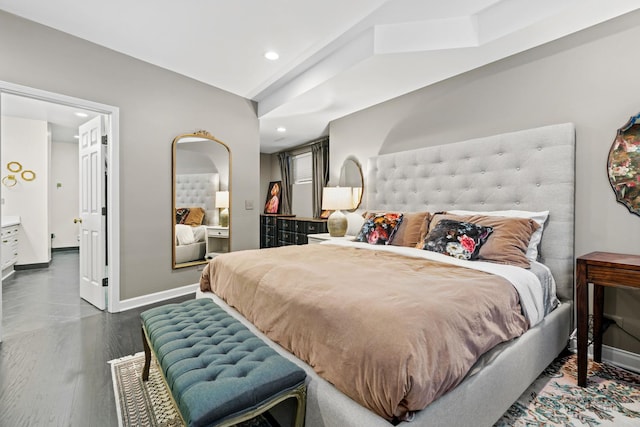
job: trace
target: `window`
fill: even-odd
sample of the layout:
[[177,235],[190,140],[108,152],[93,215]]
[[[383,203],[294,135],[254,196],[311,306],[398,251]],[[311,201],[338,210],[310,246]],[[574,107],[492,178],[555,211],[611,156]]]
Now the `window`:
[[293,184],[301,184],[312,183],[312,156],[311,152],[301,154],[293,156]]

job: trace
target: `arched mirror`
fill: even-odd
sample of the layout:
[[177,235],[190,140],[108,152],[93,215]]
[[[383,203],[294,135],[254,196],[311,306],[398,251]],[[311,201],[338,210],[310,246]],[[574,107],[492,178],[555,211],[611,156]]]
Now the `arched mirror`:
[[173,174],[172,199],[172,257],[174,269],[192,266],[205,263],[219,254],[230,251],[230,204],[231,198],[230,171],[231,157],[229,147],[204,130],[190,134],[180,135],[173,140],[172,147]]
[[352,190],[352,211],[356,210],[361,204],[364,187],[364,182],[362,170],[360,165],[356,159],[349,157],[343,163],[340,174],[339,183],[339,187],[350,187]]

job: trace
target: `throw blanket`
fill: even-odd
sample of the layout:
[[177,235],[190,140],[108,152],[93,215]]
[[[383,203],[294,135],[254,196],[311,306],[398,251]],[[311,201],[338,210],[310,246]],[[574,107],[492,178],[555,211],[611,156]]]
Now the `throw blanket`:
[[522,314],[518,294],[509,280],[489,273],[418,258],[413,258],[390,252],[329,245],[306,245],[234,252],[217,256],[203,271],[200,283],[202,291],[212,291],[240,312],[270,338],[304,361],[346,395],[388,420],[405,418],[410,412],[420,410],[458,384],[481,355],[499,343],[521,335],[527,328],[528,322]]

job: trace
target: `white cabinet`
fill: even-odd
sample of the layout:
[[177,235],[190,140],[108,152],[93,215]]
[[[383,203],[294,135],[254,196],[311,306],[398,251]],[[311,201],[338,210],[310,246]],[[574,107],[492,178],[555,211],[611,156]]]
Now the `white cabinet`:
[[1,242],[2,246],[1,251],[2,276],[3,280],[14,272],[13,266],[16,264],[18,255],[18,225],[11,225],[1,227]]
[[225,253],[229,251],[229,227],[213,226],[206,226],[206,258],[211,259],[221,253]]

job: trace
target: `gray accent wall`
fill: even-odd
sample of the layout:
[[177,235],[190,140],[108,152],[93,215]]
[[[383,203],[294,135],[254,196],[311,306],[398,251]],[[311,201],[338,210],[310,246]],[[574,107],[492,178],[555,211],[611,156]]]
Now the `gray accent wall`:
[[[640,58],[637,53],[640,36],[640,12],[637,11],[565,38],[466,73],[334,121],[330,125],[331,183],[336,185],[342,161],[350,155],[355,156],[364,166],[371,156],[559,123],[572,122],[576,125],[576,216],[575,251],[577,255],[595,251],[605,251],[640,254],[640,216],[630,214],[626,207],[617,203],[606,174],[607,155],[617,129],[640,110]],[[640,292],[629,290],[606,290],[605,312],[623,317],[625,329],[640,337]],[[640,354],[640,343],[611,327],[605,335],[605,344]]]
[[120,262],[121,270],[120,301],[177,288],[197,282],[201,273],[197,268],[171,269],[172,242],[171,225],[171,143],[175,136],[201,129],[207,130],[230,147],[232,159],[232,235],[231,244],[233,250],[257,248],[259,242],[258,209],[245,210],[245,200],[253,201],[254,206],[260,206],[259,191],[259,128],[255,104],[249,100],[72,36],[0,11],[0,80],[16,84],[118,107],[120,114],[120,230],[111,230],[119,233],[121,245]]

